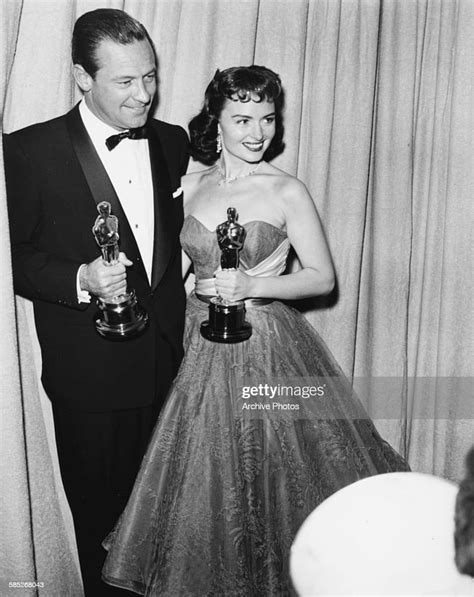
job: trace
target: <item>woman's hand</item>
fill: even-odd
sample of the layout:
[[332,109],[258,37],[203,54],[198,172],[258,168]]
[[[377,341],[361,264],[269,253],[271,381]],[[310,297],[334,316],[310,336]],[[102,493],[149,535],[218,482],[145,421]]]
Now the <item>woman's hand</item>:
[[227,301],[237,301],[252,297],[253,278],[250,276],[239,270],[232,270],[217,270],[215,274],[215,284],[218,295]]

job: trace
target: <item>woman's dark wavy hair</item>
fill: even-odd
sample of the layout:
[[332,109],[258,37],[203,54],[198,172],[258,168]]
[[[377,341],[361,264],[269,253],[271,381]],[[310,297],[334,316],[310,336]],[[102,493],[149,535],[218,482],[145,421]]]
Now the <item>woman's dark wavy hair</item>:
[[191,143],[191,156],[205,165],[211,165],[215,163],[219,156],[216,149],[216,143],[218,132],[218,119],[227,100],[244,102],[253,101],[257,102],[266,101],[274,102],[276,119],[276,133],[270,145],[264,155],[264,159],[271,160],[282,152],[284,147],[283,138],[283,124],[282,113],[284,98],[280,77],[271,70],[262,66],[253,65],[246,67],[234,67],[221,71],[217,70],[206,90],[204,104],[199,114],[190,121],[189,128]]

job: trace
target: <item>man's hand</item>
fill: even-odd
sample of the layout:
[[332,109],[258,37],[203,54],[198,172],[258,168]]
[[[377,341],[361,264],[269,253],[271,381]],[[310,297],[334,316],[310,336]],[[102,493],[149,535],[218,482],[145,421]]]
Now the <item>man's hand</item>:
[[132,262],[121,252],[117,263],[113,265],[108,264],[100,257],[83,267],[80,276],[80,283],[81,289],[87,291],[105,301],[109,300],[126,292],[127,285],[126,276],[126,266],[131,266]]

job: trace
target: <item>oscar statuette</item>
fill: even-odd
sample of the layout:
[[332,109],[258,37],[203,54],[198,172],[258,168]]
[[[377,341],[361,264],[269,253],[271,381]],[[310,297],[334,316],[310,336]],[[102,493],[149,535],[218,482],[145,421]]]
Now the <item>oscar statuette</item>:
[[[221,343],[237,343],[248,339],[252,334],[251,325],[245,321],[245,301],[227,301],[218,296],[212,298],[209,304],[209,319],[201,324],[201,335],[208,340]],[[239,269],[239,253],[243,246],[246,233],[245,228],[236,222],[237,216],[235,208],[229,207],[227,211],[227,221],[219,225],[216,230],[218,244],[221,250],[221,269]]]
[[[143,332],[148,322],[148,314],[138,303],[133,289],[128,289],[125,293],[107,300],[97,299],[99,310],[95,317],[95,328],[102,337],[112,340],[126,340],[137,336]],[[111,206],[109,202],[103,201],[96,205],[99,213],[92,229],[95,239],[101,250],[103,261],[107,264],[112,265],[118,263],[119,253],[118,242],[119,238],[118,229],[118,217],[111,215]]]

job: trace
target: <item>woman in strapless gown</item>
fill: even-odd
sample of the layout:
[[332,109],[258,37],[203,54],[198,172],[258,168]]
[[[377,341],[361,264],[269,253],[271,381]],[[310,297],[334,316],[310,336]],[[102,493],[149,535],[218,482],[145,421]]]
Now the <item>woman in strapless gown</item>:
[[[309,513],[329,495],[358,479],[380,473],[409,470],[405,461],[382,439],[352,391],[351,386],[318,333],[298,311],[280,301],[330,292],[334,283],[331,260],[314,205],[302,183],[267,163],[282,143],[281,115],[282,97],[279,76],[264,67],[252,66],[217,71],[206,91],[204,108],[189,125],[194,156],[211,168],[184,177],[185,218],[181,236],[182,247],[194,265],[196,286],[187,303],[184,359],[157,424],[127,507],[104,545],[109,551],[103,572],[105,582],[146,595],[175,597],[194,596],[281,596],[293,594],[289,572],[289,551],[297,530]],[[252,325],[252,337],[240,343],[216,343],[201,337],[200,324],[207,319],[209,298],[217,295],[228,301],[246,299],[246,320]],[[215,227],[225,220],[228,207],[235,207],[246,232],[238,271],[222,271]],[[303,268],[295,273],[285,274],[287,256],[292,245]]]

